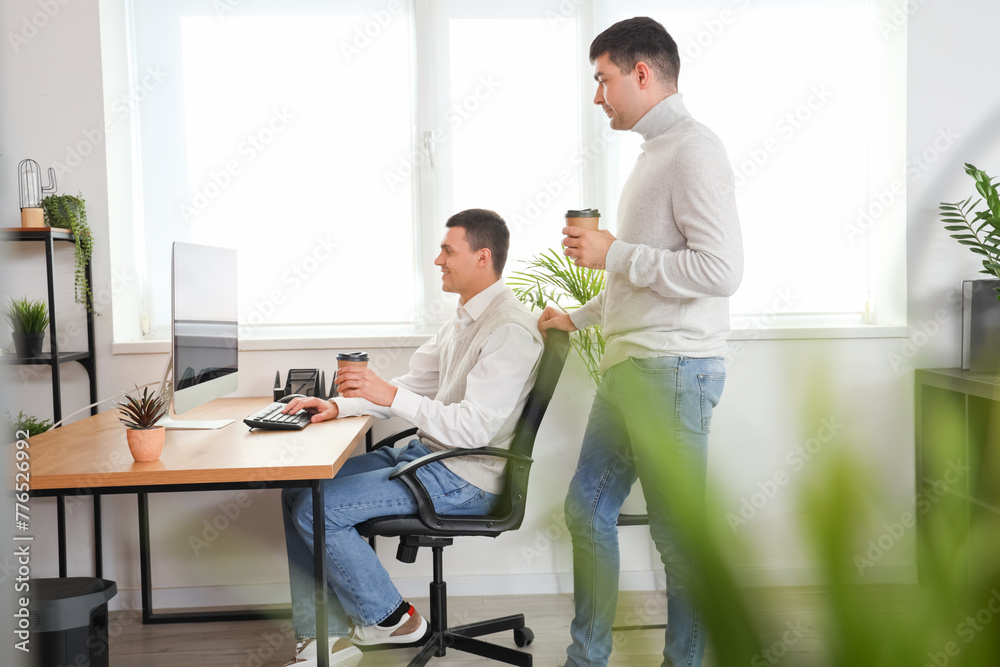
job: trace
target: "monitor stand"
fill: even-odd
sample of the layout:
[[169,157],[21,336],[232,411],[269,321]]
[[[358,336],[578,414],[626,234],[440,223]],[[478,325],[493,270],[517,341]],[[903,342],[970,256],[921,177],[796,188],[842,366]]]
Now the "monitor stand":
[[225,427],[235,422],[235,419],[208,420],[179,420],[174,410],[172,384],[171,380],[172,354],[168,356],[167,364],[159,390],[161,395],[169,395],[168,406],[168,413],[157,422],[157,426],[164,426],[166,430],[217,430]]

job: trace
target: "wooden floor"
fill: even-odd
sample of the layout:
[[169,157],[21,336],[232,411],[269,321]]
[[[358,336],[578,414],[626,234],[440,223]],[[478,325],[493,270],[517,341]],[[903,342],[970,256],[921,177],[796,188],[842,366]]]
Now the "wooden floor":
[[[284,664],[292,656],[294,643],[288,620],[156,625],[142,626],[139,611],[113,612],[109,624],[111,667],[217,667],[270,667]],[[828,667],[818,631],[826,597],[822,589],[804,588],[766,589],[754,596],[752,612],[758,620],[763,647],[780,647],[781,664],[791,667]],[[564,663],[573,603],[570,595],[535,595],[451,598],[449,602],[449,621],[453,625],[515,613],[523,613],[536,638],[529,648],[536,667],[554,667]],[[615,649],[610,664],[614,667],[654,667],[662,663],[663,629],[614,632]],[[661,593],[622,592],[618,607],[618,624],[653,624],[665,620],[665,600]],[[907,604],[910,589],[904,587],[872,587],[868,613],[896,613]],[[404,666],[418,649],[367,651],[362,665]],[[487,660],[450,650],[447,656],[433,660],[454,667],[483,664]],[[490,642],[516,648],[511,632],[487,638]],[[794,645],[775,643],[794,625],[796,631]],[[412,599],[418,610],[426,610],[426,600]],[[711,650],[704,667],[712,667]]]

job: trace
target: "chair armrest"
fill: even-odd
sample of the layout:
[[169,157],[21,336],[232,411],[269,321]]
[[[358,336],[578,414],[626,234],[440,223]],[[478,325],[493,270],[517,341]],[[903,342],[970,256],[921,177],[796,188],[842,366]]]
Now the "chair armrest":
[[393,480],[405,475],[411,475],[417,469],[431,463],[448,458],[467,456],[493,456],[530,463],[534,462],[532,458],[514,453],[504,449],[492,447],[482,447],[478,448],[457,448],[433,452],[417,459],[390,474],[389,479]]
[[534,462],[532,458],[511,452],[505,449],[490,447],[471,448],[473,449],[458,448],[433,452],[407,464],[398,470],[391,472],[389,480],[399,479],[409,488],[415,499],[421,521],[428,527],[434,529],[440,529],[444,527],[452,520],[458,522],[469,517],[457,516],[439,515],[434,508],[432,499],[421,481],[416,475],[416,471],[427,464],[449,458],[468,456],[495,456],[529,465]]
[[413,427],[381,439],[379,442],[374,444],[369,451],[374,451],[383,447],[392,445],[399,440],[405,437],[415,435],[418,429]]

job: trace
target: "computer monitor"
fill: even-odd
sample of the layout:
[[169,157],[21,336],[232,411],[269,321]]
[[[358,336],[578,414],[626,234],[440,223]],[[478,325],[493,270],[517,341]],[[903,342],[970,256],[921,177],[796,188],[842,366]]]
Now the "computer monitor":
[[237,257],[234,249],[175,242],[172,251],[172,287],[171,360],[168,370],[173,380],[170,413],[161,423],[168,428],[221,428],[234,420],[191,421],[175,419],[177,415],[238,390],[238,338]]

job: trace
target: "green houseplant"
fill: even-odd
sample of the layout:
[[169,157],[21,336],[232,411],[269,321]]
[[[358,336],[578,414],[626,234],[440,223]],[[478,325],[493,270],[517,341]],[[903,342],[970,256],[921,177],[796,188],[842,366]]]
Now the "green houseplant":
[[[549,305],[554,305],[564,310],[575,310],[596,296],[604,287],[604,271],[578,267],[559,251],[550,249],[522,263],[527,266],[527,270],[513,273],[507,282],[518,299],[530,307],[542,309]],[[599,325],[572,333],[571,344],[585,364],[595,385],[599,382],[598,367],[605,348],[605,341]]]
[[946,229],[953,238],[980,257],[982,266],[980,272],[991,278],[963,282],[962,368],[975,372],[996,373],[1000,367],[1000,282],[1000,198],[995,180],[972,164],[965,163],[965,171],[975,182],[976,192],[964,201],[940,204],[940,215]]
[[76,251],[75,260],[75,300],[86,307],[89,312],[94,312],[92,290],[86,278],[86,267],[92,255],[93,245],[93,235],[87,221],[85,201],[81,195],[49,195],[41,201],[45,221],[48,226],[68,229],[74,234]]
[[[971,164],[965,163],[965,172],[973,178],[979,198],[973,195],[961,202],[940,204],[940,215],[950,236],[981,257],[983,268],[980,272],[1000,280],[1000,198],[995,180]],[[985,204],[985,209],[979,210],[980,204]],[[1000,300],[1000,289],[996,297]]]
[[13,338],[17,356],[21,358],[27,358],[40,356],[46,328],[49,324],[48,309],[45,300],[29,300],[26,296],[19,299],[13,299],[8,302],[4,313],[13,330]]
[[166,393],[152,392],[147,386],[140,394],[136,385],[136,396],[125,393],[125,400],[118,404],[119,420],[128,427],[127,440],[130,451],[136,461],[152,461],[159,458],[165,439],[165,427],[156,423],[167,413],[168,406]]
[[6,417],[9,427],[12,440],[32,437],[48,430],[53,426],[50,420],[43,420],[19,410],[19,412],[16,417],[12,416],[8,411]]

